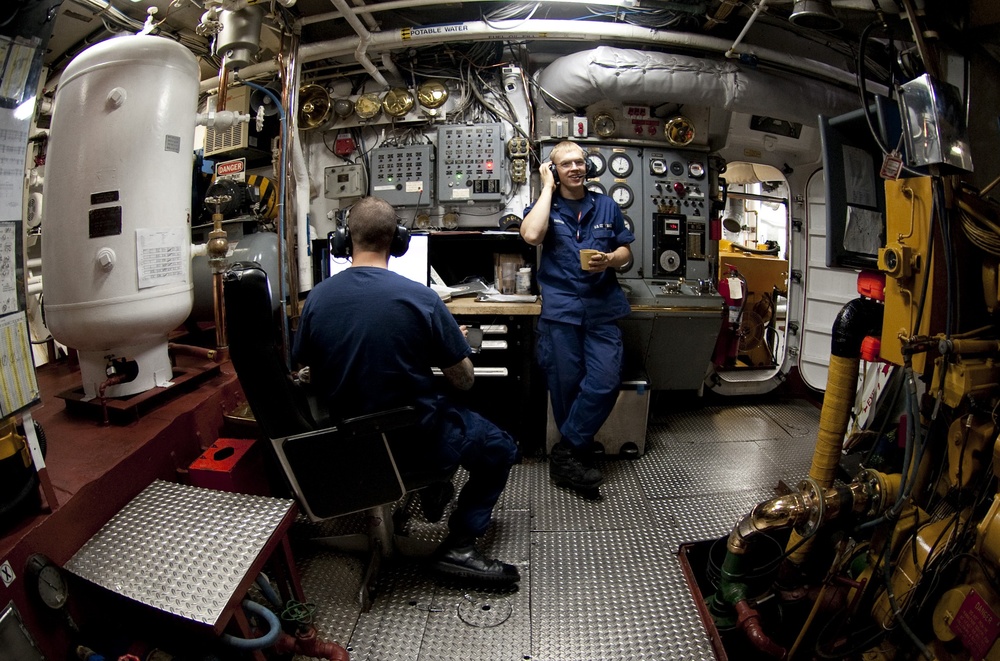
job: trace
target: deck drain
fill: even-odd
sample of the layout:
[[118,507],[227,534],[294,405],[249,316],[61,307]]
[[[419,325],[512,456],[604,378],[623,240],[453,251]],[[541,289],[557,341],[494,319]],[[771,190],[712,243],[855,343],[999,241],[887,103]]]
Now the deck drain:
[[461,620],[472,627],[487,628],[498,626],[507,620],[512,612],[512,604],[506,599],[476,599],[467,594],[458,607],[458,614]]

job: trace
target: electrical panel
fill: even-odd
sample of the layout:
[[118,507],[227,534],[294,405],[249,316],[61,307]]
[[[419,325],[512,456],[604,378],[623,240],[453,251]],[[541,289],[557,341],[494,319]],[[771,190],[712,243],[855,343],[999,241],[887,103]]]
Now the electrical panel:
[[486,123],[475,125],[460,125],[442,126],[438,128],[438,148],[437,177],[439,202],[498,201],[502,199],[502,176],[505,161],[502,128],[501,123]]
[[431,205],[434,199],[432,163],[434,159],[434,147],[428,144],[399,147],[382,147],[373,150],[371,156],[371,194],[378,197],[395,206],[412,207]]
[[342,199],[364,196],[364,172],[361,165],[348,164],[329,167],[325,169],[324,186],[324,196],[328,199]]

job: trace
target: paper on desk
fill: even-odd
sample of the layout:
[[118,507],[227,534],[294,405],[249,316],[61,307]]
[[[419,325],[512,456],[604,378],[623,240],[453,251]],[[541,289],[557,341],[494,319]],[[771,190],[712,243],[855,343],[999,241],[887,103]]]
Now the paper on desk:
[[485,294],[477,297],[476,301],[487,302],[514,303],[532,303],[537,300],[537,296],[528,294]]

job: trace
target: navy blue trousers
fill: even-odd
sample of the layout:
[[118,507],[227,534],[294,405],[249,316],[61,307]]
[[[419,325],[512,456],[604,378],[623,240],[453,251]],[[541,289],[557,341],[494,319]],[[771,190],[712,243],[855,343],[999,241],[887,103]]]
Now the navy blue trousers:
[[541,319],[538,323],[537,359],[546,376],[555,421],[565,441],[577,448],[583,448],[590,444],[614,408],[620,388],[623,351],[621,331],[615,322],[590,325],[576,325]]

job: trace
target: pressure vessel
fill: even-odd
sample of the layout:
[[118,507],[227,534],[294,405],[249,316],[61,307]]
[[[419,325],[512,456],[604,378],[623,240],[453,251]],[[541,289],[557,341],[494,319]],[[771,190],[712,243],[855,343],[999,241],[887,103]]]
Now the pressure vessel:
[[79,351],[85,398],[94,398],[104,383],[106,396],[128,396],[168,384],[173,374],[167,350],[167,334],[186,319],[191,309],[190,229],[193,146],[199,87],[199,68],[193,53],[168,38],[129,35],[103,41],[85,50],[69,64],[59,80],[54,101],[47,158],[42,243],[46,324],[56,340]]

